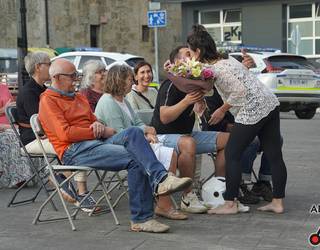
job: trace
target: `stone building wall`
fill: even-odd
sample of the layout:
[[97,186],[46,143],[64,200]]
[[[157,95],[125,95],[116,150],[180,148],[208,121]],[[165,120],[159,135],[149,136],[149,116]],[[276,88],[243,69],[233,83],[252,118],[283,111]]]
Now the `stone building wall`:
[[[49,35],[50,41],[49,45],[51,48],[64,47],[90,47],[90,25],[97,25],[98,29],[98,47],[101,47],[104,51],[113,52],[124,52],[144,56],[150,63],[154,64],[154,36],[153,29],[148,29],[145,33],[145,40],[142,39],[143,27],[147,25],[147,13],[149,0],[48,0],[49,18]],[[173,4],[163,3],[160,9],[166,9],[168,17],[168,26],[164,28],[159,28],[158,36],[159,40],[159,66],[167,59],[172,48],[181,43],[181,4]],[[45,10],[44,0],[26,0],[27,14],[27,21],[28,47],[46,47]],[[16,47],[17,27],[17,0],[0,0],[0,48],[12,48]]]

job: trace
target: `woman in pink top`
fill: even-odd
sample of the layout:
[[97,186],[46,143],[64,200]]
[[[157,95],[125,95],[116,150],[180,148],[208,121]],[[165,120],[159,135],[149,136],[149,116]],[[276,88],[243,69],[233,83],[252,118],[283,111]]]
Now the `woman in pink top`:
[[9,123],[5,115],[5,109],[12,101],[13,103],[13,98],[6,84],[0,84],[0,131],[10,127],[8,125]]
[[28,161],[26,157],[22,157],[20,153],[20,147],[19,142],[13,132],[5,115],[5,108],[9,105],[13,104],[13,99],[11,94],[7,86],[3,84],[0,84],[0,187],[15,187],[21,185],[24,181],[28,179],[32,176],[32,172],[29,165]]

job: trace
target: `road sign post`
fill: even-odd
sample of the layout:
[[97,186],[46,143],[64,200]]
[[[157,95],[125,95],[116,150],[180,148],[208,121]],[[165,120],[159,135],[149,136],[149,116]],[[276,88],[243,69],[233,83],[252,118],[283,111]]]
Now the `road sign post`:
[[165,27],[167,24],[167,14],[165,10],[158,10],[156,11],[148,11],[147,13],[148,23],[148,27],[153,28],[154,28],[154,38],[155,58],[155,70],[156,72],[155,79],[158,83],[159,81],[159,74],[158,55],[158,27]]

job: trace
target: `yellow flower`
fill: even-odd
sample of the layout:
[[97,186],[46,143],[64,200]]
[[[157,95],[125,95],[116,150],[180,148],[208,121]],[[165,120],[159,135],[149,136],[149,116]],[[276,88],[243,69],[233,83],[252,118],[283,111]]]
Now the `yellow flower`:
[[194,67],[196,68],[192,68],[191,71],[193,77],[200,77],[201,75],[201,71],[200,67]]

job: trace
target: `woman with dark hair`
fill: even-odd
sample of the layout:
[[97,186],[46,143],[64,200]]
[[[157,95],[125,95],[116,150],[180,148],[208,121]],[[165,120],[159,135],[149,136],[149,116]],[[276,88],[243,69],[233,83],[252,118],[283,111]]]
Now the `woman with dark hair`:
[[150,109],[154,109],[155,103],[156,103],[157,93],[158,93],[156,89],[149,86],[153,79],[152,67],[149,63],[145,61],[140,61],[134,68],[134,84],[130,93],[126,97],[129,102],[134,110]]
[[238,212],[237,203],[235,200],[238,197],[239,187],[241,180],[241,157],[245,149],[257,135],[260,140],[262,148],[272,168],[273,194],[272,202],[260,208],[261,211],[270,211],[276,213],[282,213],[284,210],[283,199],[285,196],[285,189],[287,177],[286,167],[282,157],[280,127],[279,108],[279,102],[276,96],[240,63],[232,58],[224,59],[217,51],[215,43],[210,35],[202,25],[194,25],[192,31],[187,38],[187,42],[190,50],[191,56],[200,61],[211,65],[215,75],[214,85],[225,103],[213,113],[209,121],[210,124],[215,124],[223,119],[228,110],[235,116],[235,123],[225,150],[226,162],[226,183],[225,204],[214,209],[209,210],[208,213],[223,214],[233,214]]

